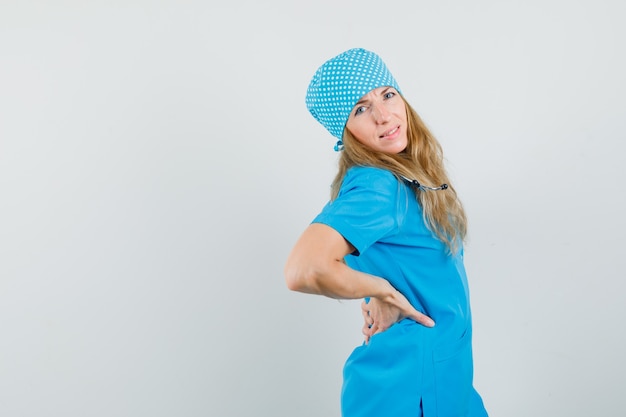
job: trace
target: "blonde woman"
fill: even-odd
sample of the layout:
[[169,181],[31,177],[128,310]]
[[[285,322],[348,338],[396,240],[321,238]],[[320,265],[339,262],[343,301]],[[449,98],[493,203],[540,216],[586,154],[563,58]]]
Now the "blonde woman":
[[463,242],[466,232],[466,217],[461,203],[446,174],[440,145],[402,95],[396,81],[378,54],[357,47],[344,52],[325,62],[316,72],[307,90],[306,103],[310,112],[337,140],[334,150],[342,152],[330,200],[297,241],[286,263],[285,274],[288,289],[340,299],[362,299],[365,343],[354,350],[345,364],[341,405],[343,417],[400,417],[409,416],[482,417],[487,415],[481,398],[473,387],[472,332],[468,285],[463,264]]

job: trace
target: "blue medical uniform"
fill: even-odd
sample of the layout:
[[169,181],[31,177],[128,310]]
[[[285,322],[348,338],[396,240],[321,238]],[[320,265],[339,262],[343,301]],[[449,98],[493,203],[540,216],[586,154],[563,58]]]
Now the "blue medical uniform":
[[462,249],[456,255],[449,255],[446,246],[427,229],[414,190],[387,170],[370,167],[353,167],[348,170],[337,198],[327,204],[313,222],[325,224],[336,230],[357,249],[345,259],[349,266],[360,271],[385,278],[412,303],[414,307],[432,318],[436,323],[435,328],[427,328],[409,319],[402,320],[384,332],[372,336],[369,343],[356,348],[345,362],[341,401],[343,417],[482,417],[487,416],[481,397],[473,388],[472,332],[468,285],[464,267]]

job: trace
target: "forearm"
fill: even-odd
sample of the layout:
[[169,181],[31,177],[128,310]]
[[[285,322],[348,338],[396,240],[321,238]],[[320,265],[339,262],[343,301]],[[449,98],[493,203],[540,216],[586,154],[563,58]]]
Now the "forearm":
[[385,298],[395,291],[385,279],[354,270],[343,262],[343,258],[355,250],[340,234],[330,227],[320,224],[312,224],[305,231],[297,242],[289,256],[284,271],[288,288],[295,291],[313,294],[318,294],[337,299],[357,299],[370,296]]
[[312,294],[316,294],[338,299],[358,299],[366,297],[372,297],[385,298],[395,291],[387,281],[378,277],[354,270],[339,260],[334,260],[322,265],[311,265],[305,266],[287,265],[285,272],[288,286],[291,290]]

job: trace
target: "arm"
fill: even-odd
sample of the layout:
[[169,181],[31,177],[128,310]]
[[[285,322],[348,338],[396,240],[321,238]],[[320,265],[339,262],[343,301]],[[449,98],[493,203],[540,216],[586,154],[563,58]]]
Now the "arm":
[[382,332],[393,323],[387,323],[393,318],[397,321],[403,318],[410,318],[429,327],[433,325],[432,320],[415,309],[402,294],[398,291],[385,279],[357,271],[349,267],[342,261],[343,257],[354,251],[352,245],[344,239],[342,235],[332,228],[323,224],[314,223],[307,228],[297,242],[288,258],[284,272],[287,284],[290,290],[313,294],[317,294],[339,299],[357,299],[367,297],[375,298],[383,307],[387,312],[385,316],[386,325],[375,329]]
[[290,290],[313,294],[317,294],[338,299],[356,299],[374,295],[383,296],[391,293],[391,286],[386,280],[351,269],[341,260],[355,249],[336,231],[327,225],[314,223],[307,228],[297,242],[288,258],[284,271],[287,285]]

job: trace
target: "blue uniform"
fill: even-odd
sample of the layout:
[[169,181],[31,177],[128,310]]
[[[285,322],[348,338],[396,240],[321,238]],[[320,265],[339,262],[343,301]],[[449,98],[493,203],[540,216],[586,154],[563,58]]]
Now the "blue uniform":
[[421,208],[412,189],[386,170],[369,167],[354,167],[348,170],[337,198],[325,206],[314,222],[328,225],[337,231],[357,250],[346,258],[346,263],[354,269],[385,278],[410,301],[416,309],[431,317],[436,323],[435,328],[427,328],[409,319],[402,320],[384,332],[372,336],[370,342],[356,348],[345,363],[342,393],[342,416],[347,417],[419,417],[487,417],[480,395],[473,388],[473,368],[471,338],[472,333],[468,286],[463,261],[462,248],[456,255],[449,255],[446,246],[429,231],[424,222]]

